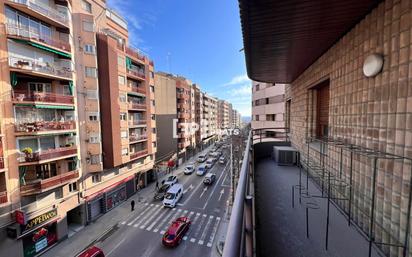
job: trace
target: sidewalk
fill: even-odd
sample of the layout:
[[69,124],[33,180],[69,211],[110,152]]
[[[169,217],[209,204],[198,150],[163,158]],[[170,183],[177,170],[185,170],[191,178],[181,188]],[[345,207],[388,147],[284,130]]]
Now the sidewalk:
[[[125,220],[134,213],[130,211],[130,203],[133,199],[136,203],[136,210],[144,203],[148,202],[152,199],[155,188],[155,183],[151,183],[140,191],[118,206],[103,215],[99,218],[82,229],[71,237],[61,241],[41,255],[45,257],[65,257],[74,256],[90,246],[96,244],[104,238],[117,230],[119,222]],[[159,181],[161,181],[171,174],[176,175],[182,174],[186,163],[195,161],[200,152],[199,152],[184,163],[170,173],[162,172],[161,177],[159,177]],[[202,151],[203,152],[209,149],[207,148]]]

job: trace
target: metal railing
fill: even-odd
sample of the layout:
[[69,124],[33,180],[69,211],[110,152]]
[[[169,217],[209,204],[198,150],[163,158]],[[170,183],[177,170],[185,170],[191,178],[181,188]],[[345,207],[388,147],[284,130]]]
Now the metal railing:
[[68,79],[72,79],[73,74],[71,73],[73,72],[70,68],[64,67],[59,65],[58,62],[50,63],[41,62],[36,60],[23,58],[19,57],[15,57],[11,56],[10,58],[9,56],[9,64],[11,67],[23,70],[27,70],[41,73],[48,74],[54,76],[63,77]]
[[126,49],[126,53],[130,56],[131,56],[143,62],[145,62],[145,58],[146,58],[144,54],[140,53],[140,50],[130,46],[126,46],[125,49]]
[[44,150],[37,152],[29,154],[21,153],[19,160],[20,163],[31,162],[43,161],[46,160],[51,159],[68,156],[72,155],[77,154],[77,146],[70,146],[68,147],[61,147],[52,149]]
[[146,125],[147,121],[145,120],[129,120],[129,126],[135,126],[142,125]]
[[253,144],[257,143],[266,142],[274,142],[279,141],[284,142],[288,142],[290,141],[289,136],[290,131],[289,128],[285,127],[268,127],[266,128],[261,128],[253,129],[252,134],[252,136]]
[[58,11],[58,10],[46,5],[42,4],[39,3],[33,0],[9,0],[7,1],[25,5],[30,9],[47,17],[60,23],[65,24],[67,27],[69,23],[69,16]]
[[128,86],[132,92],[140,93],[142,94],[146,94],[146,89],[144,87],[140,86],[132,86],[129,84]]
[[145,74],[143,70],[141,70],[131,69],[127,68],[127,74],[134,76],[135,76],[141,79],[145,79]]
[[8,202],[7,196],[7,192],[5,191],[1,192],[0,193],[0,204],[3,204]]
[[74,98],[73,96],[54,93],[38,92],[32,92],[34,91],[29,92],[26,90],[13,90],[12,99],[15,101],[22,101],[43,102],[55,103],[70,104],[74,104]]
[[35,122],[19,122],[15,124],[15,132],[24,132],[28,133],[33,132],[52,131],[67,130],[72,130],[76,129],[76,122],[74,121],[37,121]]
[[253,216],[253,197],[251,193],[253,190],[251,183],[253,181],[252,146],[252,134],[250,131],[249,134],[248,139],[244,154],[238,182],[231,212],[230,220],[228,226],[222,257],[233,257],[246,256],[250,257],[254,256],[254,232],[253,223],[254,225]]
[[129,105],[129,109],[146,109],[147,107],[145,102],[129,102],[128,105]]
[[31,30],[28,28],[23,28],[17,25],[11,24],[5,24],[6,32],[7,35],[15,37],[22,39],[35,41],[41,43],[69,52],[71,51],[71,47],[69,42],[65,42],[65,41],[50,37],[50,36],[40,32]]
[[130,153],[130,159],[135,159],[143,156],[148,154],[148,151],[146,150],[141,150],[136,152]]
[[78,170],[74,170],[68,172],[45,179],[36,180],[32,181],[26,181],[26,185],[21,185],[20,189],[23,194],[28,194],[39,193],[45,190],[58,186],[62,185],[70,181],[79,177],[79,172]]
[[148,138],[146,134],[141,134],[143,135],[130,135],[129,138],[129,143],[138,142],[136,141],[144,140]]

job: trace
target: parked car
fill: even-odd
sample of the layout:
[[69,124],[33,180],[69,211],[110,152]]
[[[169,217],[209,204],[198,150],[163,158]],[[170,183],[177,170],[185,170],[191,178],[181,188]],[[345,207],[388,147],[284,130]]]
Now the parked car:
[[171,186],[171,184],[165,184],[160,187],[159,187],[155,193],[154,198],[156,200],[163,200],[165,195],[167,191]]
[[177,183],[178,181],[178,180],[177,176],[172,175],[170,176],[165,180],[163,181],[162,182],[163,185],[168,184],[172,185],[171,186]]
[[175,247],[180,244],[184,236],[190,228],[191,222],[188,217],[180,217],[173,221],[172,223],[165,233],[164,234],[162,238],[162,242],[164,246],[171,247]]
[[208,173],[208,175],[207,173],[203,181],[203,182],[205,185],[209,185],[213,184],[216,179],[216,174],[212,173]]
[[195,166],[192,164],[187,165],[184,169],[184,173],[185,175],[189,175],[193,173],[195,170]]
[[201,163],[205,162],[207,158],[205,157],[207,156],[202,154],[198,156],[197,160],[200,164]]
[[209,158],[206,162],[205,166],[206,166],[207,169],[211,169],[213,166],[215,162],[215,159],[213,158]]
[[217,153],[218,157],[222,156],[223,152],[222,154],[222,151],[217,151]]
[[80,253],[77,257],[105,257],[105,256],[102,250],[99,248],[95,246],[93,246],[89,248]]
[[219,159],[219,164],[225,164],[226,160],[224,156],[221,156]]
[[206,164],[203,164],[199,166],[196,173],[197,175],[202,176],[207,172],[207,169]]
[[171,187],[170,187],[164,197],[163,202],[163,206],[166,207],[174,208],[183,195],[183,185],[181,184],[175,184]]

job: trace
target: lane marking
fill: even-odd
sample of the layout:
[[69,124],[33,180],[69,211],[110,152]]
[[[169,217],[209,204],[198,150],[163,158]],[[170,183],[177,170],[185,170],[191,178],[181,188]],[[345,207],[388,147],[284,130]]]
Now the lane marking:
[[[152,230],[155,225],[155,223],[156,225],[165,213],[166,215],[169,211],[165,209],[163,209],[164,211],[158,215],[158,217],[154,220],[153,221],[146,229],[148,231]],[[156,232],[158,231],[153,231]]]
[[221,219],[220,217],[216,217],[215,222],[215,224],[213,226],[212,233],[210,235],[209,240],[207,246],[210,247],[212,246],[215,236],[216,235],[219,224],[219,223]]
[[133,223],[143,215],[149,211],[149,210],[153,208],[150,206],[145,209],[137,216],[130,222],[126,225],[130,226],[134,224]]
[[168,221],[168,220],[174,213],[173,211],[169,211],[168,215],[162,219],[162,220],[157,226],[154,230],[154,232],[155,232],[159,231],[163,224],[166,224],[164,223]]
[[163,210],[165,211],[164,208],[158,208],[157,210],[150,215],[140,227],[140,229],[144,229],[153,218],[155,218],[158,213]]
[[214,217],[213,216],[209,216],[208,222],[206,224],[200,237],[200,240],[199,243],[200,241],[204,242],[207,233],[210,225]]
[[[202,209],[205,209],[208,203],[215,191],[217,186],[219,183],[219,182],[221,179],[224,173],[225,172],[222,172],[220,176],[219,177],[218,181],[214,184],[213,189],[205,203]],[[224,171],[226,168],[228,164],[227,164],[223,170]]]
[[156,206],[153,208],[143,216],[142,216],[138,222],[133,225],[133,227],[137,227],[148,217],[154,212],[157,211],[155,210],[161,206]]

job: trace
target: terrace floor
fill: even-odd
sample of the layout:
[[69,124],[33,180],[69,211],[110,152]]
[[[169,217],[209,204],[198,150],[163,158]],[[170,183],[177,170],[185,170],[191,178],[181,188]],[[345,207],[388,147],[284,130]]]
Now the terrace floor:
[[[349,227],[346,219],[332,203],[330,207],[329,250],[325,251],[325,241],[327,200],[319,198],[313,200],[321,207],[315,210],[309,209],[309,239],[306,238],[305,205],[299,203],[297,192],[295,199],[295,208],[292,208],[292,186],[299,183],[299,169],[295,166],[278,166],[274,160],[267,158],[256,162],[255,166],[256,222],[257,257],[264,257],[339,257],[368,257],[368,242],[353,225]],[[310,180],[309,185],[309,191],[311,195],[317,195],[321,193]],[[380,256],[374,248],[371,256]],[[306,177],[302,171],[302,177],[306,183]]]

